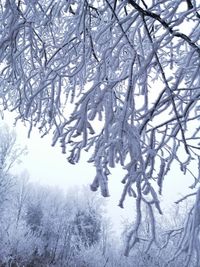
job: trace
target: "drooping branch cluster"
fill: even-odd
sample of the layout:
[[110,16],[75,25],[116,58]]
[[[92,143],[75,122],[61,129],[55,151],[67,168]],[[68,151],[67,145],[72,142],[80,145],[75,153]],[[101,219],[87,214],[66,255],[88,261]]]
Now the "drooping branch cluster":
[[96,175],[90,189],[95,191],[100,187],[103,196],[109,196],[108,181],[109,170],[119,164],[128,172],[122,181],[124,188],[119,205],[123,207],[126,196],[130,195],[136,199],[137,218],[135,226],[130,235],[127,250],[127,254],[132,246],[139,241],[139,235],[143,205],[147,206],[152,227],[152,237],[150,244],[156,239],[154,208],[162,213],[159,202],[158,193],[162,194],[163,182],[173,162],[177,161],[183,173],[190,172],[194,178],[193,188],[199,183],[197,172],[192,172],[189,167],[191,162],[199,157],[199,135],[200,127],[196,128],[200,117],[199,101],[200,97],[200,78],[199,7],[197,1],[147,1],[94,1],[90,0],[74,1],[19,1],[9,0],[2,3],[0,12],[1,28],[0,34],[1,86],[1,104],[6,109],[18,111],[18,118],[30,122],[30,132],[33,126],[39,127],[43,134],[47,134],[52,128],[54,132],[53,145],[60,141],[63,152],[69,153],[68,160],[72,164],[78,163],[82,149],[94,151],[90,161],[96,166]]

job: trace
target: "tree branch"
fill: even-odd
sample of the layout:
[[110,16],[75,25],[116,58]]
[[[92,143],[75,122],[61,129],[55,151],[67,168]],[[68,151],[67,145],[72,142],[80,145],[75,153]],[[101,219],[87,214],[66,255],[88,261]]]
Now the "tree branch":
[[192,41],[188,36],[184,34],[173,30],[173,28],[163,19],[157,14],[147,10],[142,9],[134,0],[128,0],[129,3],[138,11],[145,17],[146,16],[150,17],[160,22],[164,28],[166,28],[170,33],[171,34],[176,37],[183,39],[185,41],[197,51],[200,56],[200,47],[193,42]]

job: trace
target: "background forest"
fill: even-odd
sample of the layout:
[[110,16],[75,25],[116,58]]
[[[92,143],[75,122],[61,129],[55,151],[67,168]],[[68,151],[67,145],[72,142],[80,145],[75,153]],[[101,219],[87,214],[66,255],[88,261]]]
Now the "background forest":
[[[159,237],[158,242],[147,252],[144,244],[136,246],[128,257],[124,257],[124,245],[131,226],[130,222],[121,222],[124,231],[115,233],[112,226],[112,218],[109,217],[109,212],[106,206],[106,201],[99,195],[90,191],[89,187],[76,187],[72,188],[66,193],[55,187],[47,187],[29,182],[28,173],[24,171],[20,176],[13,175],[13,167],[20,162],[23,157],[27,152],[26,148],[23,148],[18,144],[15,132],[11,131],[7,126],[1,124],[0,133],[1,142],[0,147],[1,169],[0,180],[0,267],[11,267],[24,266],[28,267],[57,266],[97,267],[108,266],[131,266],[129,267],[164,266],[170,261],[168,266],[182,266],[184,260],[181,256],[173,262],[173,256],[175,252],[181,236],[183,221],[184,223],[185,213],[189,208],[184,205],[181,210],[176,209],[176,214],[171,213],[162,218],[157,218],[159,222],[157,226],[157,230]],[[144,226],[140,233],[140,237],[143,241],[147,240],[150,230],[147,217]]]

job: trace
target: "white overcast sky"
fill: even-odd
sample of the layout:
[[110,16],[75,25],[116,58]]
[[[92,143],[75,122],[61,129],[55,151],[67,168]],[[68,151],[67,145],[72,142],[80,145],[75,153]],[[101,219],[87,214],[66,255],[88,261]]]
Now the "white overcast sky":
[[[27,146],[29,152],[23,159],[22,163],[14,170],[17,172],[23,172],[23,170],[27,170],[30,177],[30,181],[43,185],[54,186],[58,187],[65,191],[69,190],[72,187],[78,185],[89,185],[92,181],[95,175],[95,169],[87,160],[89,156],[86,152],[82,156],[81,162],[75,165],[69,164],[66,159],[66,155],[62,154],[60,146],[54,147],[51,146],[51,136],[47,136],[41,139],[37,129],[33,129],[30,139],[27,138],[28,129],[24,127],[22,123],[18,123],[16,129],[18,143],[20,143],[22,147]],[[107,201],[108,203],[108,211],[112,221],[117,228],[120,224],[120,221],[128,219],[130,222],[134,213],[134,201],[133,203],[129,197],[125,203],[125,209],[118,208],[118,202],[123,188],[121,182],[122,178],[125,173],[120,167],[112,170],[112,174],[109,178],[109,182],[110,196]],[[179,170],[179,166],[174,166],[165,180],[163,195],[164,195],[161,203],[161,207],[166,206],[170,207],[173,202],[178,199],[186,193],[192,193],[188,188],[192,182],[188,175],[184,176]],[[3,120],[11,127],[13,126],[14,118],[11,114],[6,113]]]

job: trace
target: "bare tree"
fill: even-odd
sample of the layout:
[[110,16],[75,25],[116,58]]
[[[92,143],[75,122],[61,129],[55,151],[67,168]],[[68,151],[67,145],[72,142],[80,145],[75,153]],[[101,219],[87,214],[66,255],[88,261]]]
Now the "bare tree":
[[1,208],[3,203],[8,197],[8,195],[11,190],[14,183],[13,174],[12,176],[11,170],[15,163],[19,162],[20,161],[20,157],[26,152],[26,148],[22,148],[17,144],[16,140],[16,136],[15,132],[10,130],[6,125],[2,124],[0,126],[0,180],[0,206]]
[[[155,216],[154,212],[155,208],[162,214],[158,195],[162,193],[163,182],[173,161],[179,162],[182,173],[191,173],[194,178],[193,189],[199,186],[198,164],[200,157],[199,153],[200,83],[200,49],[199,44],[200,22],[199,5],[198,1],[168,0],[161,1],[129,0],[125,1],[113,0],[50,1],[40,0],[29,1],[1,0],[0,21],[1,98],[2,108],[18,112],[17,120],[21,119],[29,123],[31,132],[33,126],[37,126],[45,136],[52,128],[54,130],[53,145],[60,141],[63,153],[69,151],[68,161],[73,164],[78,163],[82,149],[94,151],[90,161],[96,166],[96,176],[90,188],[95,191],[100,186],[103,197],[109,196],[108,185],[109,170],[119,164],[128,172],[122,181],[124,187],[119,204],[123,208],[125,197],[129,195],[135,198],[137,214],[134,227],[130,233],[127,244],[126,255],[131,248],[140,241],[139,231],[142,220],[142,204],[148,208],[151,227],[151,236],[148,247],[156,240]],[[197,166],[193,173],[189,168],[191,161],[195,161]],[[191,250],[195,243],[191,241],[189,245]],[[72,106],[73,111],[69,117]],[[199,211],[198,205],[194,207]]]

